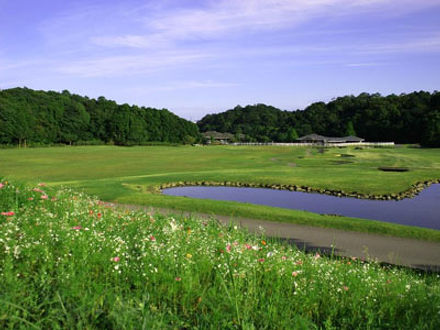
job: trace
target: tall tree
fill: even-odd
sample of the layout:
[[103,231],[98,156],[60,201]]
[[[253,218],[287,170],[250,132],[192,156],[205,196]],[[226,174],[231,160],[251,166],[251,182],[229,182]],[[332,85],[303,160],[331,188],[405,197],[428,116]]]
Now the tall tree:
[[353,122],[351,121],[350,120],[347,124],[347,125],[345,133],[346,136],[356,136],[356,132],[354,128]]

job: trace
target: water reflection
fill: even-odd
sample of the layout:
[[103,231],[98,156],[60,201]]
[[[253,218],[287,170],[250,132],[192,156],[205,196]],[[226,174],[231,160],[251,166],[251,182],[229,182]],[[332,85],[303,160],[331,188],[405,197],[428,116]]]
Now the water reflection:
[[304,210],[324,214],[331,214],[370,219],[402,224],[436,229],[440,229],[440,184],[433,184],[414,198],[397,201],[368,200],[343,197],[337,197],[313,193],[255,188],[219,187],[193,186],[163,189],[163,193],[167,195],[192,197],[205,199],[222,200],[244,202],[283,208]]

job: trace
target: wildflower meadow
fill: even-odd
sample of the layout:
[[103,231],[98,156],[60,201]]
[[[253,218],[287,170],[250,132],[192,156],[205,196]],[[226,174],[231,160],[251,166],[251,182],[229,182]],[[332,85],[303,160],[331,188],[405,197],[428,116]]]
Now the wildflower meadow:
[[161,215],[112,207],[83,193],[66,188],[50,188],[43,184],[27,186],[1,180],[0,187],[0,328],[104,328],[108,329],[195,328],[280,328],[351,328],[440,329],[440,275],[384,266],[369,261],[308,254],[284,243],[261,236],[252,235],[234,225],[222,226],[214,219],[198,219],[193,217]]

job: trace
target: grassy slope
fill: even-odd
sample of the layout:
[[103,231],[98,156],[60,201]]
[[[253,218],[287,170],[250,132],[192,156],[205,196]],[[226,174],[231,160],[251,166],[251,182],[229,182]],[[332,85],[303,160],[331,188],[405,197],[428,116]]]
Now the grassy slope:
[[[423,149],[397,148],[356,150],[352,148],[330,149],[323,153],[314,148],[268,147],[238,147],[226,146],[204,147],[134,147],[130,148],[100,146],[96,147],[53,148],[0,150],[0,175],[33,182],[43,181],[53,184],[79,187],[106,200],[218,214],[250,217],[359,231],[440,241],[440,231],[355,219],[324,216],[307,212],[287,210],[239,203],[202,200],[168,196],[151,193],[153,187],[162,183],[180,181],[232,181],[277,184],[292,184],[373,194],[383,194],[404,191],[415,182],[438,178],[440,171],[440,153],[438,149]],[[390,166],[409,167],[411,171],[400,173],[378,171],[378,166]],[[349,154],[355,157],[341,157],[341,154]]]
[[8,183],[0,188],[0,211],[8,214],[0,214],[0,328],[73,329],[77,328],[130,329],[136,328],[157,329],[171,328],[182,329],[196,328],[245,329],[354,329],[358,328],[417,329],[438,329],[440,325],[440,277],[435,274],[421,274],[407,269],[383,268],[376,263],[367,263],[360,260],[329,258],[304,253],[292,247],[251,235],[234,227],[223,227],[213,220],[203,220],[189,217],[151,216],[143,212],[134,212],[106,207],[100,202],[68,189],[53,189],[46,187],[18,186]]

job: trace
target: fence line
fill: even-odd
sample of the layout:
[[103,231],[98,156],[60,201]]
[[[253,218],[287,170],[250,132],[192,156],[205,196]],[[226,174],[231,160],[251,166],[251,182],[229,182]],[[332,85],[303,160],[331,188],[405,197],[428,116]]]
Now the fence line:
[[277,143],[273,142],[263,143],[256,143],[248,142],[250,143],[240,142],[236,142],[229,145],[242,146],[281,146],[304,147],[310,146],[327,147],[334,147],[357,146],[395,146],[394,142],[358,142],[336,143],[328,143],[324,144],[316,143]]

